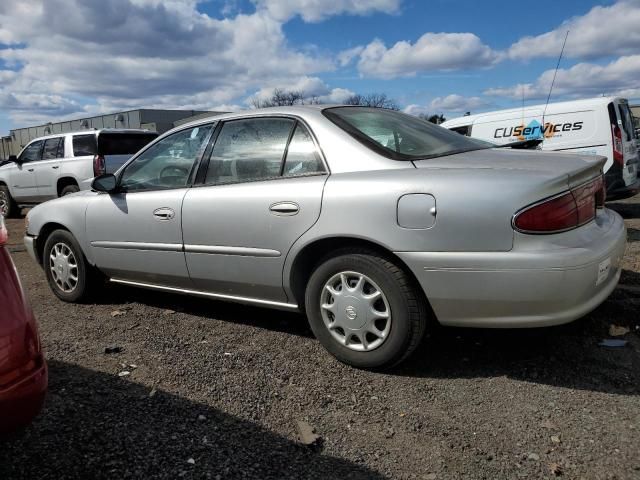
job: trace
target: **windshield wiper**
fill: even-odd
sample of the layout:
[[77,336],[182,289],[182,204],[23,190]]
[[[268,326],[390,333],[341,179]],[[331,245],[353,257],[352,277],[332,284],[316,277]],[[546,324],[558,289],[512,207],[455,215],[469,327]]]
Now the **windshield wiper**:
[[534,149],[544,141],[541,139],[529,139],[531,140],[526,140],[497,145],[492,148],[503,148],[524,149]]

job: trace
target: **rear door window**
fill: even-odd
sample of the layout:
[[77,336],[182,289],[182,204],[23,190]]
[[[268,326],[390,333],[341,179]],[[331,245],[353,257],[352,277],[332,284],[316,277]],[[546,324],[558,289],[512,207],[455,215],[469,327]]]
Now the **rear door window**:
[[283,173],[284,176],[304,175],[323,172],[324,169],[314,143],[308,130],[301,124],[297,123],[294,133],[288,146],[286,156]]
[[77,135],[73,137],[73,153],[75,157],[86,156],[92,156],[97,154],[97,148],[96,137],[94,133],[89,135]]
[[105,156],[110,155],[132,155],[136,153],[148,144],[153,140],[158,137],[158,134],[150,132],[148,133],[125,133],[105,132],[98,135],[98,153]]
[[59,137],[57,138],[53,138],[45,140],[42,158],[44,160],[48,160],[52,159],[61,158],[60,151],[60,147],[63,142],[63,137]]
[[[281,170],[286,147],[294,125],[294,120],[286,118],[253,118],[251,119],[232,120],[224,123],[214,146],[208,168],[206,179],[206,184],[224,184],[262,180],[279,177]],[[297,164],[304,163],[302,158],[298,157]]]
[[41,154],[42,148],[44,141],[37,141],[32,143],[28,146],[26,148],[20,156],[20,160],[23,162],[28,162],[37,161],[41,159]]

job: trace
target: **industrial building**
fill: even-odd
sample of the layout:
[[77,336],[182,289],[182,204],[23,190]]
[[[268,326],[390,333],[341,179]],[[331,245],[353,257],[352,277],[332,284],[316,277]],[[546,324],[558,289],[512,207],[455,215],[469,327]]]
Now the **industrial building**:
[[140,128],[162,133],[192,117],[220,114],[226,112],[187,110],[138,109],[60,122],[52,122],[42,125],[11,130],[9,135],[0,138],[0,160],[6,159],[11,155],[17,155],[23,147],[35,138],[52,134],[94,129],[111,128]]

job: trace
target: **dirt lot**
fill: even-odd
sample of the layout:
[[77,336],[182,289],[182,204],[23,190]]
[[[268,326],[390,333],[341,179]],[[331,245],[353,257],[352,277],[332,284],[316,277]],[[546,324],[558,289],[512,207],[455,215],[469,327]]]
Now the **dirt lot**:
[[[89,478],[488,478],[640,478],[640,197],[610,205],[624,216],[630,232],[621,285],[603,305],[587,317],[566,326],[538,330],[506,331],[439,329],[408,362],[396,370],[382,374],[355,370],[338,363],[312,338],[303,316],[110,286],[98,305],[69,305],[59,302],[48,289],[42,272],[20,247],[23,221],[10,221],[14,258],[39,319],[50,368],[50,391],[43,413],[30,428],[0,446],[0,479]],[[608,349],[598,346],[613,324],[630,328],[625,348]],[[298,420],[315,427],[322,444],[312,449],[296,441]],[[122,353],[105,354],[105,346],[122,346]],[[130,376],[117,376],[126,369]]]

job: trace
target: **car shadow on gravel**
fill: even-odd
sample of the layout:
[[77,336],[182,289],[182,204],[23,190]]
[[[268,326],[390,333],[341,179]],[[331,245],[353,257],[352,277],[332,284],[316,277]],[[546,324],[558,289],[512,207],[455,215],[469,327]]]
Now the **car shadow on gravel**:
[[209,406],[193,402],[159,390],[152,395],[149,388],[125,379],[54,360],[50,365],[50,388],[43,412],[29,428],[0,444],[0,479],[89,478],[266,478],[283,479],[325,478],[380,479],[385,477],[360,465],[326,455],[271,432],[251,422],[234,417]]
[[117,310],[124,304],[136,303],[165,310],[171,310],[206,319],[212,319],[276,331],[313,339],[313,334],[305,317],[298,312],[286,311],[257,307],[230,302],[218,301],[206,298],[162,292],[107,283],[102,293],[97,297],[93,303],[104,305],[111,305]]
[[625,219],[635,219],[640,218],[640,201],[626,202],[611,202],[606,204],[606,207],[615,211],[621,215]]
[[[532,329],[469,329],[435,326],[429,339],[423,343],[409,360],[389,373],[396,375],[435,378],[485,378],[505,376],[516,380],[569,388],[635,396],[640,395],[640,361],[638,333],[640,298],[635,292],[630,293],[621,288],[614,291],[610,298],[590,314],[572,323],[555,327]],[[604,348],[598,345],[604,338],[610,338],[609,329],[611,325],[624,326],[631,332],[617,339],[625,339],[629,342],[622,348]],[[640,274],[624,270],[625,278],[640,282]]]

